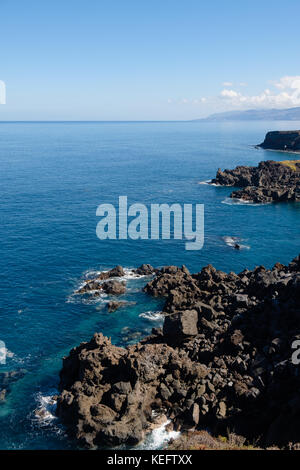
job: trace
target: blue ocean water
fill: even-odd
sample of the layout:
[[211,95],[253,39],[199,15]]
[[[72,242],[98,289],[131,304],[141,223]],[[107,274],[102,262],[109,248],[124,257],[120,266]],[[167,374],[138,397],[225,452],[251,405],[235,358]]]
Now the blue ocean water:
[[[105,269],[120,264],[129,269],[145,262],[157,266],[168,264],[185,265],[194,273],[210,262],[220,269],[237,271],[263,264],[269,267],[278,261],[287,263],[299,253],[300,203],[274,204],[258,206],[227,204],[231,189],[198,184],[214,177],[218,167],[231,168],[238,164],[255,165],[262,160],[295,159],[294,155],[255,149],[254,145],[262,141],[267,130],[300,128],[300,123],[293,122],[233,123],[168,122],[144,123],[66,123],[0,123],[0,166],[1,216],[0,239],[1,248],[0,267],[0,337],[10,352],[6,365],[0,365],[0,372],[22,369],[26,370],[24,377],[13,383],[6,402],[0,405],[0,449],[59,449],[74,448],[74,444],[66,436],[60,423],[48,414],[38,418],[33,410],[42,409],[57,388],[61,359],[74,346],[89,339],[95,331],[101,331],[119,345],[134,341],[151,330],[161,320],[142,313],[159,311],[160,301],[149,298],[140,291],[147,279],[128,278],[127,299],[136,303],[112,314],[107,313],[103,299],[96,302],[83,302],[72,294],[90,271]],[[118,195],[128,195],[128,203],[205,203],[205,242],[202,251],[186,251],[182,240],[100,241],[96,236],[96,207],[102,203],[118,204]],[[239,237],[245,248],[238,252],[230,246],[231,237]]]

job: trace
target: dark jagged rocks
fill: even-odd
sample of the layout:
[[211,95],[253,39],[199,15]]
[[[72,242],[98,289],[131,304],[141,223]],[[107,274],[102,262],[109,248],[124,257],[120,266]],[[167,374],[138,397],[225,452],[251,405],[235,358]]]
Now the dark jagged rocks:
[[134,272],[139,275],[148,276],[153,274],[158,271],[149,264],[142,264],[139,268],[135,269]]
[[257,146],[266,149],[274,150],[291,151],[300,152],[300,130],[293,131],[276,131],[268,132],[265,137],[264,142]]
[[257,167],[239,166],[232,170],[224,170],[218,169],[215,180],[214,178],[211,183],[224,186],[234,186],[244,188],[232,192],[230,197],[256,203],[280,202],[285,201],[300,201],[300,161],[291,161],[277,162],[271,161],[261,161]]
[[176,429],[210,429],[216,436],[231,429],[251,440],[258,439],[261,446],[273,444],[283,446],[291,442],[300,442],[300,376],[298,367],[292,363],[292,342],[300,337],[300,259],[298,255],[287,267],[278,263],[270,271],[261,266],[251,271],[245,270],[239,274],[222,272],[209,265],[196,274],[190,274],[187,268],[166,267],[158,271],[156,277],[145,286],[147,294],[165,297],[164,312],[166,316],[163,329],[153,329],[152,335],[132,346],[125,348],[116,347],[101,334],[95,334],[92,340],[73,349],[63,362],[57,411],[69,432],[82,446],[94,447],[108,445],[137,444],[151,428],[154,410],[170,417]]
[[124,294],[126,290],[126,283],[123,281],[118,281],[114,278],[119,278],[125,276],[124,270],[121,265],[116,267],[108,271],[104,271],[97,275],[91,279],[87,279],[82,286],[74,293],[78,294],[83,295],[87,294],[94,297],[101,295],[103,292],[107,294],[116,295]]
[[[87,279],[79,289],[74,294],[93,296],[91,297],[97,297],[103,293],[115,296],[123,294],[126,292],[126,281],[120,281],[115,279],[125,277],[125,272],[122,266],[119,265],[114,268],[108,271],[103,271],[96,275],[91,279]],[[150,276],[156,273],[158,270],[153,268],[150,264],[144,264],[132,271],[139,276]]]

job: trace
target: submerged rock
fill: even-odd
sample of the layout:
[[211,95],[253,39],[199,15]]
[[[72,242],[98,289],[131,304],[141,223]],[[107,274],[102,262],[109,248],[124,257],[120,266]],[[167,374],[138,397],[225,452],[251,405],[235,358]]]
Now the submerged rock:
[[27,372],[27,370],[21,368],[19,369],[13,370],[5,372],[0,373],[0,404],[5,402],[5,401],[7,397],[11,391],[11,387],[13,383],[19,380],[24,377],[24,376]]
[[126,301],[109,301],[107,305],[108,312],[113,312],[122,307],[128,304],[128,302]]
[[0,403],[6,402],[5,401],[7,393],[7,390],[6,389],[2,389],[0,392]]

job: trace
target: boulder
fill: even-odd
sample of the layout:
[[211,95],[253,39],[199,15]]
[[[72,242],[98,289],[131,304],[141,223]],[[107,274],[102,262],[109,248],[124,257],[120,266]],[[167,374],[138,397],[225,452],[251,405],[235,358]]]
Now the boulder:
[[185,310],[187,311],[180,312],[170,315],[166,316],[163,327],[163,333],[165,337],[169,339],[173,342],[179,341],[185,338],[190,336],[194,336],[198,334],[198,330],[197,326],[198,322],[198,314],[196,310]]
[[120,295],[125,293],[126,291],[126,283],[112,280],[108,281],[107,281],[102,284],[102,288],[105,293],[111,295]]
[[125,272],[122,266],[119,265],[115,267],[108,271],[102,272],[97,276],[97,279],[101,281],[104,280],[106,280],[110,278],[121,277],[125,276]]
[[144,275],[146,276],[151,275],[155,273],[155,269],[149,264],[143,264],[135,270],[135,273],[139,275]]

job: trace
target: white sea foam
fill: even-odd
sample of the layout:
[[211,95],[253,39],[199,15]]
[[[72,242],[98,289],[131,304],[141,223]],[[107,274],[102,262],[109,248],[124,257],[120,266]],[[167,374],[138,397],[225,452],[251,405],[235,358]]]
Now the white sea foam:
[[135,447],[139,449],[156,450],[162,449],[171,439],[175,439],[179,437],[180,432],[176,431],[167,431],[166,429],[167,425],[172,421],[167,419],[164,423],[154,429],[148,434],[143,442]]
[[[102,293],[96,297],[84,298],[77,292],[81,289],[86,285],[88,281],[95,279],[102,273],[107,273],[108,270],[88,270],[83,273],[83,280],[80,281],[71,295],[70,294],[66,301],[68,303],[101,303],[108,294]],[[108,279],[99,280],[99,286],[104,282],[108,280],[122,280],[128,281],[141,279],[147,277],[151,277],[148,275],[141,275],[136,273],[134,268],[123,268],[125,273],[124,276],[116,277],[112,277]],[[90,290],[88,293],[92,294],[100,291],[94,290]],[[130,287],[127,291],[134,292]],[[138,290],[135,291],[138,292]]]
[[75,292],[68,296],[66,300],[66,303],[79,304],[77,303],[89,305],[90,304],[99,304],[106,303],[107,301],[108,294],[107,294],[103,292],[99,293],[99,291],[92,290],[88,292],[91,294],[97,292],[99,295],[96,296],[84,297]]
[[[0,365],[3,361],[4,363],[8,358],[12,358],[14,357],[14,353],[8,350],[2,341],[0,341]],[[2,345],[3,343],[3,347]]]
[[231,185],[223,185],[216,183],[212,183],[212,180],[204,180],[206,181],[201,181],[197,183],[200,185],[207,185],[216,187],[229,186],[233,186]]
[[36,397],[37,404],[38,404],[37,408],[33,411],[34,416],[34,420],[38,422],[42,425],[48,425],[54,421],[58,419],[56,415],[56,411],[57,401],[54,393],[49,395],[43,395],[39,392]]
[[145,275],[141,275],[134,272],[134,269],[130,268],[124,268],[125,276],[124,276],[120,279],[130,280],[139,279],[145,277]]
[[213,180],[210,179],[208,180],[198,182],[198,184],[203,185],[207,185],[212,184],[211,181]]
[[270,203],[255,203],[252,201],[247,201],[242,199],[226,197],[222,202],[223,204],[232,205],[240,205],[253,206],[257,207],[262,206],[269,204]]
[[[116,279],[138,279],[146,276],[140,275],[134,272],[136,270],[133,268],[123,268],[125,275],[123,276],[118,277],[114,277],[108,278],[113,280]],[[102,273],[106,273],[110,271],[108,270],[100,270],[102,271],[94,270],[89,270],[84,273],[84,275],[85,279],[91,279],[95,278],[101,274]],[[86,281],[82,283],[84,285]]]
[[234,247],[234,246],[239,240],[239,238],[238,237],[230,236],[226,236],[222,237],[226,244],[230,246]]
[[140,314],[139,313],[139,317],[141,317],[151,321],[159,321],[163,320],[164,316],[162,315],[161,311],[146,311],[148,312],[144,312]]
[[225,243],[229,246],[233,248],[235,248],[236,244],[238,244],[240,249],[250,249],[250,246],[242,244],[241,242],[246,240],[241,238],[233,236],[226,236],[222,237]]
[[43,395],[42,393],[38,393],[35,397],[37,404],[37,408],[32,412],[30,414],[29,418],[33,427],[46,428],[57,435],[66,436],[65,430],[62,424],[56,415],[56,410],[57,404],[56,397],[57,391],[53,390],[49,391],[47,395]]

